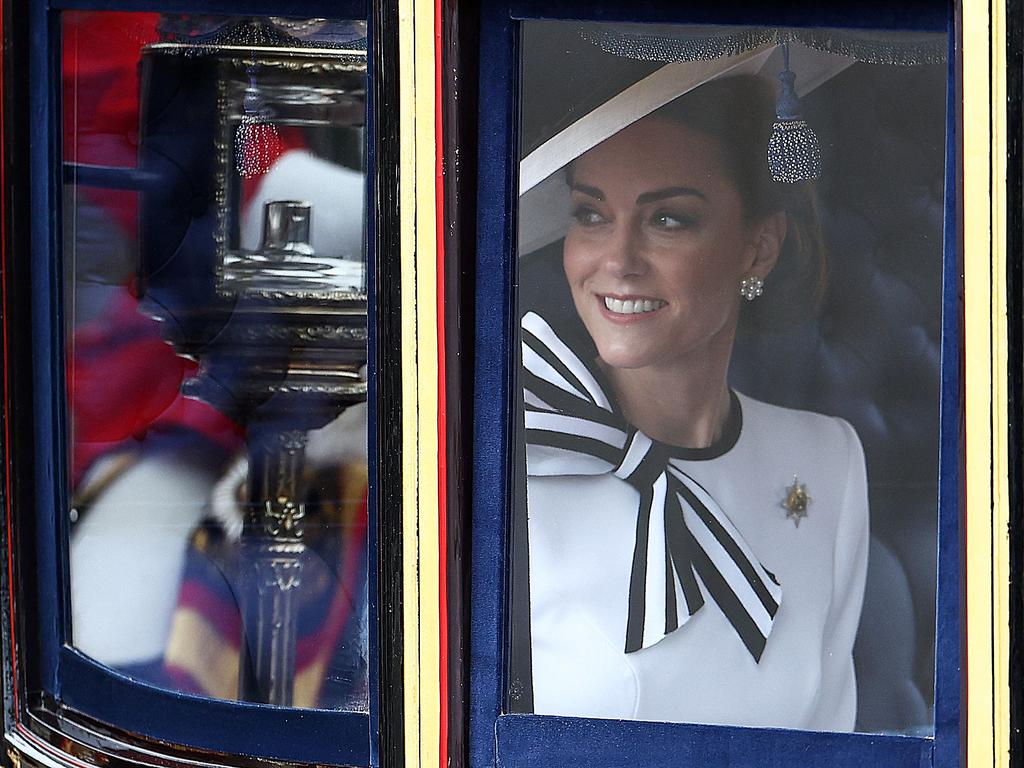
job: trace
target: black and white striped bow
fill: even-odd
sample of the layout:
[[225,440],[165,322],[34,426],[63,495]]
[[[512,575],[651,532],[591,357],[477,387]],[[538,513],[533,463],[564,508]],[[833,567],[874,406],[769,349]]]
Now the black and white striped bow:
[[702,486],[684,472],[680,450],[653,440],[631,426],[614,410],[594,371],[569,348],[540,315],[530,311],[522,319],[522,340],[527,466],[529,476],[593,475],[612,474],[633,486],[640,494],[629,589],[625,649],[627,653],[654,645],[686,622],[703,606],[706,594],[718,605],[756,661],[761,657],[781,600],[781,588],[775,576],[761,564],[723,511]]

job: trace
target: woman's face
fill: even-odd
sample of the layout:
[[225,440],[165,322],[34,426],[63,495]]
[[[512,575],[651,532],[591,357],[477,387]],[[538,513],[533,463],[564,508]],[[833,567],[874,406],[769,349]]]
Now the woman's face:
[[781,226],[784,238],[784,217],[777,215],[775,225],[760,223],[747,221],[738,189],[723,167],[718,140],[677,123],[646,117],[584,154],[573,165],[571,176],[573,218],[564,243],[564,267],[578,313],[594,341],[603,363],[614,368],[660,367],[699,361],[717,349],[728,358],[739,312],[741,279],[754,273],[764,278],[774,263],[778,242],[772,254],[772,227]]

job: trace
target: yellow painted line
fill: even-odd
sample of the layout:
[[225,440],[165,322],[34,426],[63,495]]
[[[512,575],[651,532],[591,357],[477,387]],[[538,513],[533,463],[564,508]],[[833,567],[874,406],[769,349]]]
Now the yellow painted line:
[[1007,153],[1006,74],[1006,3],[992,2],[991,46],[992,50],[991,141],[992,196],[991,205],[992,249],[992,297],[991,314],[993,322],[993,413],[992,420],[993,458],[992,462],[993,492],[993,654],[993,749],[995,765],[1009,765],[1010,718],[1009,657],[1010,650],[1009,613],[1010,598],[1009,543],[1008,367],[1007,268]]
[[439,497],[437,461],[439,447],[438,428],[438,329],[436,189],[435,181],[436,151],[440,137],[436,135],[434,0],[415,0],[416,161],[417,237],[417,300],[419,383],[419,564],[419,618],[420,766],[440,768],[440,661],[439,592],[440,586]]
[[399,105],[399,197],[401,292],[402,373],[403,563],[403,630],[404,732],[406,761],[410,766],[419,764],[420,697],[419,688],[419,603],[418,599],[419,565],[418,495],[419,471],[418,440],[419,436],[417,328],[416,313],[416,200],[415,133],[416,127],[414,63],[414,0],[398,0]]
[[965,331],[966,506],[967,630],[966,664],[968,673],[966,707],[968,765],[972,768],[1008,766],[1008,585],[1006,395],[1007,338],[1006,323],[1005,176],[1001,166],[1005,164],[1005,99],[999,96],[1005,65],[1005,33],[998,1],[963,0],[963,128]]
[[400,109],[401,165],[400,172],[403,365],[403,563],[405,720],[406,765],[438,767],[440,759],[439,511],[437,462],[438,450],[438,370],[436,201],[434,180],[436,136],[435,117],[434,0],[399,0]]

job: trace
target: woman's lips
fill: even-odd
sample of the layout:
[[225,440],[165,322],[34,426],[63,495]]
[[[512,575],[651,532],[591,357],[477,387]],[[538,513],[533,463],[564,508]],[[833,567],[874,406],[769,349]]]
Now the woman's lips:
[[598,297],[606,314],[621,319],[639,317],[653,313],[667,305],[667,302],[658,299],[643,297],[628,297],[624,298],[606,295]]

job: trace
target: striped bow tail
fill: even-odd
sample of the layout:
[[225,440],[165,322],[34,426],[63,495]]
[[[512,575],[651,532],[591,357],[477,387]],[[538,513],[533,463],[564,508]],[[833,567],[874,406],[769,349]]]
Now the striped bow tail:
[[755,661],[759,662],[781,601],[781,588],[775,576],[758,561],[731,521],[707,491],[683,470],[682,459],[673,456],[673,447],[654,441],[628,424],[613,408],[594,371],[576,355],[543,318],[531,311],[522,319],[523,390],[527,447],[527,471],[530,476],[596,475],[611,474],[629,483],[640,494],[629,588],[625,648],[627,653],[650,647],[687,622],[710,598],[722,611]]

